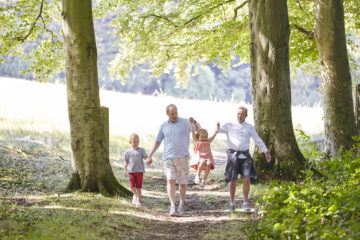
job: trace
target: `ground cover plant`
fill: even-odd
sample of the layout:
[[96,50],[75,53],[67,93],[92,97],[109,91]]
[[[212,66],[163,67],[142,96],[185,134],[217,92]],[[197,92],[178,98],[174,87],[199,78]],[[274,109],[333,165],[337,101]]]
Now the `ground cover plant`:
[[342,152],[342,156],[326,158],[318,152],[315,145],[309,142],[309,138],[300,131],[299,140],[302,144],[303,151],[307,157],[310,168],[304,171],[304,179],[299,182],[285,182],[273,181],[270,186],[259,199],[258,203],[261,209],[258,213],[262,216],[250,231],[252,232],[251,239],[360,239],[360,227],[359,223],[360,215],[360,157],[359,153],[360,145],[359,139],[356,139],[357,143],[350,150]]

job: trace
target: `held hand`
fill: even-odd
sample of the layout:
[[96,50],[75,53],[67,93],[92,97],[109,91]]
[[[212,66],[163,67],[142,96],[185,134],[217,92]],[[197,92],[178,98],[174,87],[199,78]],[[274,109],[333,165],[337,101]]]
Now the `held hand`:
[[189,120],[192,125],[195,121],[193,117],[190,117]]
[[146,161],[146,164],[149,165],[152,163],[152,158],[153,157],[149,156]]
[[269,152],[266,152],[265,155],[268,163],[272,162],[271,161],[271,156]]
[[216,130],[219,130],[220,126],[220,122],[217,122],[216,126]]

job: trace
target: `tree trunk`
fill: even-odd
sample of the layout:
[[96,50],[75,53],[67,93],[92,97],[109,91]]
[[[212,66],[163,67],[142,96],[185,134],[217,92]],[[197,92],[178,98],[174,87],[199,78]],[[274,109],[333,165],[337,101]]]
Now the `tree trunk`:
[[347,52],[345,33],[343,2],[342,0],[316,0],[316,12],[315,37],[319,52],[321,71],[324,113],[325,130],[326,140],[326,152],[337,155],[340,149],[349,149],[353,143],[352,136],[357,135],[352,95],[352,84]]
[[73,171],[72,178],[67,188],[69,190],[75,190],[79,189],[85,192],[100,192],[104,195],[116,195],[125,196],[130,195],[129,191],[118,183],[114,175],[110,165],[108,151],[106,145],[104,127],[101,114],[97,73],[97,53],[92,14],[92,9],[91,0],[63,0],[63,12],[62,10],[65,59],[68,107],[71,136],[71,143],[73,154]]
[[249,0],[250,40],[250,47],[253,105],[254,113],[255,127],[260,136],[268,147],[273,159],[272,164],[266,164],[263,154],[256,149],[254,156],[255,163],[259,172],[271,172],[273,177],[288,179],[293,179],[298,177],[299,170],[304,168],[305,164],[304,158],[298,147],[293,130],[291,111],[291,99],[290,82],[289,59],[289,43],[290,27],[288,21],[287,0]]

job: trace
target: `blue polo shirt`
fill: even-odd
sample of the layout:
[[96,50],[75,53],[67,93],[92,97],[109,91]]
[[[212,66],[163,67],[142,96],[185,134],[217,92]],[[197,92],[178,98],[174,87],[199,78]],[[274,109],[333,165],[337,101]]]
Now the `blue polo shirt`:
[[164,145],[163,160],[165,161],[171,159],[181,158],[190,155],[189,151],[190,137],[190,131],[191,133],[190,124],[190,120],[179,117],[174,123],[169,120],[165,122],[161,125],[157,136],[156,141],[160,142],[164,139]]

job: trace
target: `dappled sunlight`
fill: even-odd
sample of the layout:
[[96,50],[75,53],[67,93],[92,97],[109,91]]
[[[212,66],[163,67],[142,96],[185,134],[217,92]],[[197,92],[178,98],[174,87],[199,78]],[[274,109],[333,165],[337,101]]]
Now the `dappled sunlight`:
[[154,198],[161,199],[163,199],[167,197],[167,193],[162,191],[163,192],[154,191],[150,191],[142,189],[142,196]]
[[[161,213],[156,213],[156,214],[143,211],[122,211],[112,210],[114,211],[109,211],[109,213],[114,214],[133,216],[140,218],[144,218],[150,220],[154,220],[162,222],[186,223],[193,222],[199,222],[203,221],[214,222],[231,221],[236,219],[238,220],[242,220],[247,221],[248,219],[247,217],[236,215],[238,214],[233,214],[227,213],[226,215],[220,216],[205,215],[205,214],[201,216],[187,216],[187,215],[176,217],[171,217],[166,213],[167,214]],[[210,212],[211,214],[211,211],[204,211],[204,213],[206,212]]]

